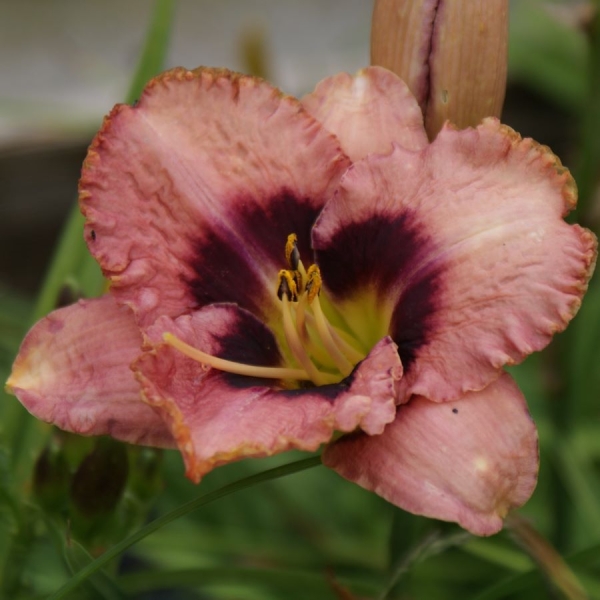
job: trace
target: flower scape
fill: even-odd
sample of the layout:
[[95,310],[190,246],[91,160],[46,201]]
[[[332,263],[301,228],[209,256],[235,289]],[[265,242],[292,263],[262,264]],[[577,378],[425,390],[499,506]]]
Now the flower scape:
[[56,310],[35,325],[24,340],[7,385],[32,414],[63,429],[85,435],[109,435],[130,443],[179,448],[194,483],[216,466],[243,458],[268,456],[291,449],[314,451],[324,444],[323,463],[345,477],[413,513],[456,522],[477,535],[497,533],[508,511],[525,503],[535,488],[539,461],[537,435],[522,393],[504,368],[545,347],[577,312],[595,264],[597,239],[588,230],[563,221],[576,202],[575,181],[550,150],[489,118],[475,128],[459,130],[447,123],[431,144],[424,130],[422,111],[404,83],[385,68],[370,67],[353,76],[342,74],[326,79],[301,101],[285,95],[263,80],[219,69],[171,70],[150,81],[136,106],[117,105],[103,123],[84,161],[79,194],[87,244],[111,284],[108,294]]

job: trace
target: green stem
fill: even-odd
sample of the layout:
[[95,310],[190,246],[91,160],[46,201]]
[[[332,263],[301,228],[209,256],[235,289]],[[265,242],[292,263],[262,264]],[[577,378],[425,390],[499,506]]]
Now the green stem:
[[103,555],[83,568],[70,580],[63,586],[49,597],[48,600],[60,600],[78,587],[89,577],[123,552],[149,535],[175,520],[201,507],[226,496],[263,482],[280,478],[289,475],[320,465],[321,460],[319,455],[308,458],[262,472],[232,483],[212,492],[204,494],[155,520],[139,530],[135,533],[106,551]]
[[[500,600],[518,595],[520,597],[527,597],[528,593],[533,592],[543,584],[537,567],[494,583],[475,596],[472,600]],[[553,559],[557,555],[562,564],[567,565],[567,569],[577,568],[581,569],[597,567],[600,563],[600,543],[570,555],[564,560],[557,554],[552,554]],[[558,574],[551,569],[548,574],[552,576]],[[518,534],[522,542],[526,540],[525,536]],[[528,535],[526,544],[532,544]],[[539,555],[533,558],[539,561]]]
[[513,513],[506,520],[506,525],[518,544],[536,562],[543,573],[556,589],[560,590],[568,600],[585,600],[588,596],[574,573],[562,557],[550,543],[525,519]]
[[461,531],[442,537],[440,530],[434,530],[427,535],[410,549],[397,563],[392,570],[392,574],[386,586],[377,598],[377,600],[384,600],[388,599],[403,575],[409,571],[414,565],[430,557],[440,553],[451,547],[465,543],[472,537],[470,533]]

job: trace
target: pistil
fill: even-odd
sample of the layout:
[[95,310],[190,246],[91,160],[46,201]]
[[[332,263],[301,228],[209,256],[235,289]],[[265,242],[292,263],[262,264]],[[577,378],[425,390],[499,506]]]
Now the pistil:
[[296,328],[303,344],[307,347],[309,354],[313,356],[317,361],[323,365],[331,363],[329,355],[318,345],[314,343],[308,330],[307,325],[307,319],[311,320],[314,326],[314,317],[306,312],[308,305],[308,298],[306,292],[300,296],[296,306],[295,314],[296,320]]
[[[349,343],[344,337],[351,338],[349,334],[339,330],[328,321],[327,322],[328,328],[335,343],[341,351],[351,363],[355,365],[365,358],[365,354],[362,353]],[[306,321],[313,324],[315,323],[315,319],[313,315],[307,313],[305,316]]]

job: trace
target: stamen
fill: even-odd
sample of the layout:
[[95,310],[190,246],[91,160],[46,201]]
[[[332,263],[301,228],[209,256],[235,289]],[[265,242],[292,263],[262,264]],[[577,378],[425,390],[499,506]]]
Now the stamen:
[[294,233],[288,235],[285,248],[285,252],[286,260],[291,270],[296,271],[298,270],[298,264],[300,260],[300,255],[299,251],[297,247],[297,235]]
[[339,371],[345,376],[348,376],[352,371],[354,367],[348,360],[340,350],[333,339],[325,316],[322,310],[318,296],[313,301],[312,305],[317,331],[327,351],[330,355]]
[[[210,355],[187,344],[171,333],[164,333],[163,338],[166,343],[190,358],[202,364],[225,372],[253,377],[289,380],[311,380],[316,386],[338,383],[341,375],[345,377],[351,373],[355,365],[363,359],[364,355],[343,338],[350,336],[329,323],[321,307],[319,296],[322,286],[321,274],[317,265],[311,265],[307,271],[301,261],[297,243],[297,235],[292,233],[287,238],[285,249],[286,260],[290,268],[281,270],[278,275],[277,295],[282,304],[283,328],[288,347],[303,369],[258,366],[239,363]],[[321,372],[310,357],[327,370],[336,368],[340,373]],[[310,321],[310,332],[306,322]],[[308,305],[313,311],[306,311]],[[295,312],[291,311],[294,302]]]
[[335,376],[320,372],[312,362],[305,349],[300,339],[294,323],[291,311],[290,299],[284,294],[281,299],[284,331],[288,345],[294,356],[309,375],[315,385],[324,385],[330,383],[335,383],[339,380]]
[[301,369],[297,369],[277,367],[269,367],[248,365],[231,361],[210,355],[189,345],[181,340],[171,333],[167,332],[163,334],[163,339],[166,344],[173,347],[188,357],[200,363],[222,371],[234,374],[242,375],[261,378],[303,380],[312,380],[307,372]]
[[296,309],[296,328],[303,343],[308,344],[310,339],[306,326],[306,317],[307,295],[303,294],[300,298],[297,304]]
[[306,272],[300,259],[300,254],[297,245],[297,235],[293,233],[288,235],[285,248],[285,256],[291,272],[296,284],[298,294],[302,293],[304,289],[304,280],[306,276]]
[[350,344],[343,339],[343,338],[333,326],[328,322],[327,324],[330,332],[336,344],[340,349],[343,354],[347,357],[349,361],[355,365],[364,359],[365,355],[359,351]]
[[313,264],[309,268],[306,275],[307,278],[306,289],[309,304],[312,304],[313,299],[320,294],[321,289],[322,285],[322,280],[319,267]]
[[299,260],[298,263],[298,271],[301,275],[301,276],[304,281],[307,277],[307,272],[301,260]]
[[298,270],[294,270],[296,271],[290,271],[296,285],[296,287],[298,295],[302,293],[304,290],[304,284],[302,275],[300,271]]
[[307,294],[302,294],[299,299],[298,303],[295,305],[296,309],[295,315],[296,317],[296,329],[304,346],[307,348],[311,356],[323,365],[328,365],[332,363],[331,358],[320,345],[314,343],[308,331],[306,323],[307,319],[311,319],[314,325],[314,317],[305,311],[308,305]]
[[328,322],[322,310],[319,299],[319,295],[322,283],[320,271],[317,265],[311,265],[307,272],[306,294],[309,302],[313,310],[317,331],[327,351],[338,369],[344,376],[348,376],[352,371],[354,367],[339,349],[334,340],[331,333]]
[[[351,363],[356,364],[364,359],[364,355],[357,350],[345,341],[332,325],[324,318],[328,329],[335,343]],[[306,289],[309,304],[313,302],[314,298],[319,295],[322,285],[322,280],[320,271],[317,265],[311,265],[306,275],[307,279]],[[321,310],[321,314],[324,316],[319,302],[317,310]]]
[[[348,342],[346,338],[353,339],[349,334],[339,329],[327,321],[328,328],[336,344],[350,362],[355,365],[364,359],[366,355],[365,353],[358,350]],[[303,316],[306,322],[316,327],[315,322],[315,317],[309,313],[305,312]],[[305,294],[299,298],[298,308],[300,308],[302,301],[306,299],[307,295]]]
[[284,297],[293,302],[298,301],[298,290],[295,277],[293,272],[288,270],[280,270],[278,276],[278,281],[277,296],[281,301]]

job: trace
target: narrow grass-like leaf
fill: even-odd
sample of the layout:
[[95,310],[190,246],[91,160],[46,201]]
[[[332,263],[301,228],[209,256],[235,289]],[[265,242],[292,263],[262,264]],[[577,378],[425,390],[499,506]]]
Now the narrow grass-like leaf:
[[63,285],[70,278],[77,279],[77,274],[80,268],[84,267],[86,261],[92,260],[83,239],[83,228],[84,220],[77,205],[71,211],[64,227],[52,261],[36,303],[31,318],[31,323],[35,322],[55,308]]
[[0,359],[4,363],[10,363],[28,326],[31,311],[30,300],[19,293],[0,284]]
[[[580,124],[581,137],[580,142],[580,161],[578,167],[574,172],[579,190],[579,204],[577,211],[580,221],[587,225],[591,224],[594,209],[593,200],[598,182],[598,171],[600,167],[600,137],[598,133],[600,129],[600,1],[594,0],[596,12],[593,23],[588,32],[588,39],[590,43],[586,77],[587,86],[585,103]],[[594,224],[598,225],[598,220],[596,216]]]
[[439,530],[434,530],[430,532],[409,550],[405,555],[400,558],[392,570],[391,576],[383,589],[377,597],[377,600],[386,600],[391,597],[391,594],[403,575],[407,573],[414,565],[425,560],[430,557],[441,553],[450,548],[465,543],[471,538],[471,534],[465,531],[460,530],[444,537]]
[[[104,600],[126,600],[126,596],[118,586],[116,582],[105,573],[101,571],[94,574],[86,583],[89,583],[91,588],[96,595]],[[63,544],[63,556],[72,574],[74,574],[89,564],[94,559],[78,541],[72,540],[66,540]]]
[[[238,584],[247,587],[267,588],[278,592],[282,598],[300,598],[331,597],[332,593],[331,586],[325,570],[307,570],[274,568],[270,569],[233,566],[231,567],[217,567],[168,571],[145,571],[120,577],[118,581],[124,591],[129,594],[138,594],[161,588],[193,588],[202,589],[221,584]],[[368,582],[363,578],[352,576],[340,577],[336,576],[336,580],[357,594],[372,596],[378,588],[377,581],[372,578]]]
[[[73,575],[79,570],[87,565],[94,560],[93,558],[83,546],[75,540],[69,537],[69,533],[64,531],[49,517],[42,515],[46,526],[53,540],[56,547],[71,575]],[[95,574],[86,581],[83,587],[87,591],[95,598],[103,600],[125,600],[126,596],[115,581],[102,570]]]
[[555,589],[560,590],[568,600],[587,600],[587,595],[576,575],[566,563],[562,557],[543,535],[538,532],[526,519],[513,514],[508,517],[506,522],[508,528],[518,545],[536,562],[547,579]]
[[578,455],[576,446],[557,435],[552,439],[552,455],[564,486],[568,491],[572,501],[581,519],[586,523],[586,527],[592,532],[594,539],[600,539],[600,486],[594,473]]
[[464,544],[460,546],[461,550],[495,565],[508,569],[515,572],[526,572],[532,568],[533,564],[530,558],[518,550],[501,545],[501,537],[497,537],[484,539],[473,537]]
[[509,52],[509,79],[520,82],[540,93],[549,100],[575,113],[580,110],[585,102],[585,88],[586,84],[584,67],[586,56],[586,41],[583,32],[562,22],[551,15],[544,4],[539,2],[516,2],[511,5]]
[[48,600],[59,600],[65,598],[67,594],[73,591],[89,577],[123,552],[152,533],[179,518],[209,503],[236,492],[262,482],[280,478],[321,464],[320,456],[315,456],[271,469],[232,483],[212,492],[204,494],[155,520],[139,530],[135,533],[106,551],[103,555],[85,567],[60,589],[49,597]]
[[[75,205],[66,224],[49,271],[37,301],[32,320],[35,321],[55,308],[57,299],[64,283],[71,276],[78,282],[81,274],[86,274],[86,295],[99,295],[103,287],[102,275],[94,260],[90,255],[84,242],[82,233],[84,219]],[[157,0],[151,22],[140,58],[125,101],[131,104],[138,98],[146,82],[163,68],[169,42],[174,6],[173,0]]]
[[[507,598],[511,598],[514,594],[521,593],[531,592],[542,583],[541,573],[535,568],[522,573],[507,578],[495,583],[470,599],[471,600],[502,600]],[[570,567],[578,570],[596,567],[600,566],[600,543],[571,554],[565,558],[566,562]]]
[[[74,206],[65,224],[50,267],[36,302],[23,329],[55,308],[63,286],[71,279],[78,283],[82,291],[89,296],[101,295],[105,284],[100,269],[89,253],[83,239],[83,218],[79,211],[78,206]],[[34,419],[21,407],[15,404],[12,430],[18,433],[11,438],[10,458],[15,488],[21,490],[29,479],[35,461],[45,443],[50,429]],[[157,0],[156,8],[137,71],[131,85],[127,101],[131,102],[137,97],[144,78],[148,79],[161,70],[168,46],[173,0]],[[3,558],[0,573],[14,562],[10,551]]]
[[[66,282],[70,280],[75,281],[86,296],[98,296],[104,291],[105,282],[98,266],[88,251],[83,238],[83,217],[80,213],[78,206],[74,206],[65,224],[50,267],[30,318],[30,325],[55,308],[62,289]],[[137,98],[144,83],[162,69],[167,52],[174,4],[174,0],[157,0],[143,50],[126,99],[127,102],[132,102]],[[34,428],[35,421],[24,411],[19,411],[17,429],[21,433],[15,437],[11,453],[15,472],[20,483],[29,475],[34,461],[46,441],[47,435],[30,435],[30,430]]]
[[152,20],[135,74],[131,82],[126,101],[131,104],[138,99],[146,83],[163,69],[171,32],[174,10],[174,0],[157,0]]

